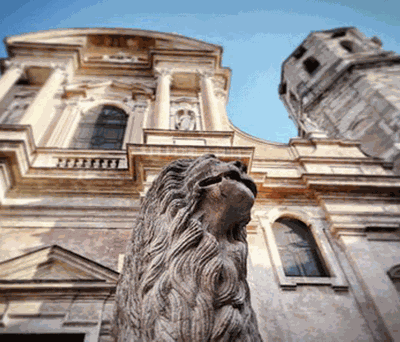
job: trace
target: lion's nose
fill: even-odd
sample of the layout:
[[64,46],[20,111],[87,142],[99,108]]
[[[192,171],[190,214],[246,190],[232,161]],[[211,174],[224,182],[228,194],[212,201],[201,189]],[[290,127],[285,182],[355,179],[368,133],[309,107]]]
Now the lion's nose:
[[241,172],[246,173],[247,173],[247,169],[246,165],[239,161],[235,161],[231,163],[231,164],[240,170]]

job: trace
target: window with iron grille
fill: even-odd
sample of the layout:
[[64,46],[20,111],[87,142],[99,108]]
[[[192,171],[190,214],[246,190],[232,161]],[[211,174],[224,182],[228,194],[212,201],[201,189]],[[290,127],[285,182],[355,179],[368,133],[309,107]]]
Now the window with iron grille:
[[82,149],[110,149],[117,150],[122,149],[122,146],[128,117],[123,110],[114,106],[105,105],[94,108],[84,115],[83,115],[71,143],[71,148]]
[[323,262],[313,236],[311,232],[305,224],[298,220],[287,218],[279,218],[272,226],[275,237],[285,276],[290,277],[330,277]]

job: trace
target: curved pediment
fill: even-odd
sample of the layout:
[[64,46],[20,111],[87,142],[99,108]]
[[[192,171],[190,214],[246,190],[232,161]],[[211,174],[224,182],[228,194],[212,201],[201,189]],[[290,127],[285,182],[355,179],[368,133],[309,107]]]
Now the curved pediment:
[[141,51],[150,49],[163,50],[179,50],[217,52],[222,53],[222,47],[191,38],[184,37],[178,34],[167,33],[163,33],[152,31],[135,29],[103,28],[82,28],[80,29],[66,29],[42,31],[7,37],[5,41],[7,45],[20,44],[30,44],[65,45],[90,48],[96,47],[101,48],[121,48],[128,51]]

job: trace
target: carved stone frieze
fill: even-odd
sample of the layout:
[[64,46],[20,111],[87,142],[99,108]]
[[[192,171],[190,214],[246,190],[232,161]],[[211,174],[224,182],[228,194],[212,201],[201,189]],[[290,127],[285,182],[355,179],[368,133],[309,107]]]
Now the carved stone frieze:
[[148,58],[141,56],[134,55],[122,52],[115,54],[92,55],[87,55],[84,57],[84,61],[87,62],[104,62],[121,64],[138,65],[146,65],[149,63]]
[[125,35],[117,34],[94,34],[88,36],[88,45],[92,46],[101,47],[113,48],[120,49],[126,49],[130,51],[143,51],[147,50],[155,45],[155,39],[151,38],[136,36]]
[[251,306],[249,287],[247,281],[247,256],[246,225],[250,220],[251,211],[257,191],[254,183],[246,174],[246,167],[239,162],[225,163],[210,155],[205,155],[194,160],[177,160],[163,169],[148,191],[126,252],[124,264],[116,295],[116,320],[114,330],[116,341],[211,341],[240,341],[257,342],[261,341],[255,314]]
[[64,97],[70,97],[83,96],[90,99],[94,99],[102,100],[106,99],[127,102],[140,99],[149,98],[154,98],[154,88],[153,88],[144,82],[139,81],[131,82],[122,82],[118,80],[101,80],[93,81],[83,80],[81,82],[69,85],[64,88]]

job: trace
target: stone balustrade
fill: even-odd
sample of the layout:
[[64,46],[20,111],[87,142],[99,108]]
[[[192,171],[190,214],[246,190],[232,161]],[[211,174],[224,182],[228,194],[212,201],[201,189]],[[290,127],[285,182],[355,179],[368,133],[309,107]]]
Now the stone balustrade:
[[119,169],[122,164],[123,159],[117,158],[90,158],[68,157],[57,157],[57,168],[78,169],[99,169],[106,170],[115,169]]

